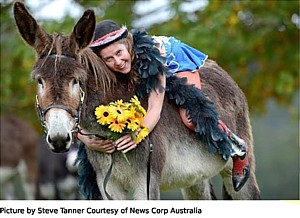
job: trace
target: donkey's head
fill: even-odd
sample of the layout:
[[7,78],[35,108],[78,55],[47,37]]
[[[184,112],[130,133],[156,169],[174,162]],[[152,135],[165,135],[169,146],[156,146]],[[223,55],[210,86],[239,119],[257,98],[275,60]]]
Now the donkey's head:
[[91,41],[93,37],[95,26],[95,17],[94,12],[90,10],[86,10],[75,26],[72,33],[68,36],[64,36],[60,34],[51,35],[45,32],[20,1],[14,4],[14,15],[18,29],[22,37],[36,52],[36,62],[33,68],[32,75],[33,79],[37,81],[37,109],[46,134],[46,139],[51,150],[55,152],[64,152],[69,149],[73,140],[74,132],[78,125],[84,98],[84,92],[80,86],[86,82],[87,76],[86,67],[82,64],[80,52],[87,47]]

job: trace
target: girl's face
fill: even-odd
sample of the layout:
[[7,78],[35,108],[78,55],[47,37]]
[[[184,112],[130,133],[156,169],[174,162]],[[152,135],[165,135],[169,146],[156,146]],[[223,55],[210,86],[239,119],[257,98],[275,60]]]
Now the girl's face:
[[124,44],[117,42],[116,42],[100,50],[100,53],[99,53],[101,57],[109,68],[114,71],[119,73],[126,74],[130,72],[131,68],[131,58],[129,53],[128,50]]

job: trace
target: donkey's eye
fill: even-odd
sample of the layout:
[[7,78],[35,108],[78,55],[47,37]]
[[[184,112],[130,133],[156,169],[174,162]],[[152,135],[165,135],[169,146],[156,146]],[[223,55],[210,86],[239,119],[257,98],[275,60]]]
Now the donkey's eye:
[[73,85],[77,85],[79,82],[79,80],[77,79],[73,79]]
[[41,93],[44,88],[44,83],[43,79],[39,78],[37,78],[38,86],[39,93],[40,91]]

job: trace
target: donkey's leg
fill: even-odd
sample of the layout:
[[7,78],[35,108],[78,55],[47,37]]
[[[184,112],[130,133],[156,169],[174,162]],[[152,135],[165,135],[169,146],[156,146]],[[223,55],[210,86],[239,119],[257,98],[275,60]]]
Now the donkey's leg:
[[107,191],[114,200],[126,200],[128,196],[127,197],[127,193],[124,189],[122,185],[118,182],[112,179],[111,178],[111,182],[110,180],[107,188]]
[[[148,196],[149,198],[149,200],[160,200],[160,192],[159,181],[160,181],[157,175],[150,174],[150,180],[149,184],[148,184],[146,174],[145,176],[140,175],[136,177],[132,184],[133,184],[133,198],[137,200],[148,200]],[[149,188],[149,193],[147,193],[148,191],[148,189]],[[147,188],[147,186],[149,186],[149,187]]]
[[[103,198],[103,200],[126,200],[127,196],[127,195],[126,191],[123,188],[121,184],[120,184],[112,178],[109,180],[105,188],[104,185],[104,177],[98,175],[97,178],[97,183],[101,194]],[[109,199],[109,195],[111,198],[113,199]],[[106,188],[106,193],[105,191]]]
[[158,175],[151,174],[150,182],[149,193],[149,200],[160,200],[160,176]]
[[185,200],[211,200],[216,199],[215,192],[214,194],[213,188],[208,179],[206,180],[204,180],[196,185],[189,187],[190,188],[181,189],[181,192]]

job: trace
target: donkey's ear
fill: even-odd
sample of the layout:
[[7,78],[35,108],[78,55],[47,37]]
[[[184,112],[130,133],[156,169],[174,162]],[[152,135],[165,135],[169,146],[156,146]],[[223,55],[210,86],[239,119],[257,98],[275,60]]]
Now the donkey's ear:
[[47,33],[42,29],[28,11],[22,2],[17,1],[14,5],[14,15],[17,26],[20,33],[23,38],[29,45],[33,47],[37,50],[40,43],[47,41],[49,37]]
[[96,21],[94,11],[89,9],[85,11],[83,15],[77,23],[74,28],[71,36],[75,41],[77,44],[79,49],[82,49],[88,46],[92,40],[94,35]]

